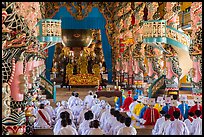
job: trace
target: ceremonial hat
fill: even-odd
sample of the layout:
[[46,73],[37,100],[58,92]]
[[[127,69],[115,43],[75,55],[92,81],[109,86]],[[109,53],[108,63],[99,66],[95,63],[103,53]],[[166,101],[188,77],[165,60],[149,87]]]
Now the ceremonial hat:
[[166,97],[165,99],[165,103],[171,103],[171,97]]
[[180,95],[180,96],[179,100],[182,101],[187,101],[187,95]]
[[143,96],[138,96],[138,99],[136,100],[141,101],[143,100]]
[[187,99],[188,103],[187,102],[188,106],[194,106],[195,104],[194,100],[188,100]]
[[56,106],[60,106],[61,104],[62,103],[58,102],[57,101]]
[[149,98],[147,97],[143,97],[142,102],[144,104],[148,104],[148,102]]
[[159,97],[161,96],[157,97],[157,101],[155,102],[160,103],[163,99],[163,97]]
[[155,98],[150,98],[148,101],[149,106],[150,105],[154,105],[155,103]]
[[199,96],[195,95],[194,97],[194,101],[197,102],[201,102],[202,101],[201,96]]
[[93,95],[93,91],[89,90],[88,94],[89,92],[89,94],[92,93]]
[[62,106],[65,106],[66,105],[66,101],[62,100],[61,102]]
[[128,94],[132,94],[132,91],[130,90],[129,89]]
[[170,106],[177,106],[178,104],[177,105],[177,100],[171,100]]

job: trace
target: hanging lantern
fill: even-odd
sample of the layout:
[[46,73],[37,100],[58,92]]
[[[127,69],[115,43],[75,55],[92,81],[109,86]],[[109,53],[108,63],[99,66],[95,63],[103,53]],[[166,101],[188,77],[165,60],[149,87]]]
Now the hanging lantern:
[[40,20],[37,24],[38,28],[38,33],[37,38],[38,40],[43,46],[42,50],[48,49],[50,47],[57,44],[58,43],[60,43],[62,41],[61,36],[61,20],[53,19],[44,19]]

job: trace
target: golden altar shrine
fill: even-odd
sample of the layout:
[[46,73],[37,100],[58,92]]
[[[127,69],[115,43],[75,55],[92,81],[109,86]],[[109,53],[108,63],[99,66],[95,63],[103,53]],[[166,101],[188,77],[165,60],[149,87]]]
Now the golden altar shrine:
[[66,82],[67,82],[69,86],[99,86],[101,80],[100,69],[99,64],[94,64],[92,68],[92,70],[93,74],[88,73],[88,65],[87,56],[84,54],[78,59],[77,64],[77,74],[74,75],[73,73],[74,65],[70,63],[67,64],[66,69]]

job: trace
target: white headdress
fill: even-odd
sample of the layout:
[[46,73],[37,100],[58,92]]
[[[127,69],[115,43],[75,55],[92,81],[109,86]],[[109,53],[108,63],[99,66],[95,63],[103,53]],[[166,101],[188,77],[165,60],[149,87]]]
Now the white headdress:
[[149,98],[147,97],[143,97],[142,102],[144,104],[148,104],[148,102]]
[[138,101],[142,101],[143,100],[143,96],[138,96],[137,102]]
[[170,106],[177,106],[178,104],[177,105],[177,100],[171,100]]
[[187,95],[180,95],[180,96],[179,100],[182,101],[187,101]]

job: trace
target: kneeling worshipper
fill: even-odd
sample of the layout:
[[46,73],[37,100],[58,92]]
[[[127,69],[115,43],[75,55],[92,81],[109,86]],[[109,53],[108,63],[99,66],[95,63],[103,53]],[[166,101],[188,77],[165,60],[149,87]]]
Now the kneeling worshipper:
[[75,98],[76,91],[73,91],[71,94],[70,98],[69,96],[67,103],[68,101],[68,107],[71,108],[71,104]]
[[51,123],[54,124],[54,118],[56,117],[55,114],[54,109],[53,109],[51,105],[50,107],[50,101],[46,100],[45,103],[44,111],[45,110],[46,110],[50,116],[50,117],[52,121]]
[[89,112],[85,112],[87,113],[84,113],[84,119],[82,123],[80,123],[78,130],[79,135],[85,135],[86,131],[89,130],[90,116]]
[[167,128],[166,129],[166,135],[189,135],[190,133],[187,126],[186,125],[183,121],[179,120],[180,114],[181,116],[180,111],[175,111],[173,112],[174,120],[175,121],[171,121],[171,122]]
[[133,107],[133,110],[129,110],[132,112],[132,118],[131,116],[132,120],[140,121],[139,116],[141,110],[144,106],[143,103],[140,102],[143,100],[143,96],[139,96],[137,100],[138,103]]
[[153,108],[155,104],[155,98],[150,98],[148,102],[149,102],[149,106],[146,110],[143,117],[144,121],[143,122],[144,125],[154,125],[159,117],[159,113],[157,109]]
[[156,103],[157,102],[154,106],[154,108],[155,108],[160,112],[161,111],[163,107],[165,102],[163,98],[163,97],[158,96],[157,99]]
[[89,131],[87,135],[105,135],[105,132],[104,134],[103,130],[100,129],[100,124],[98,120],[93,120],[93,125],[91,126],[93,126]]
[[129,111],[129,106],[133,101],[133,99],[131,95],[132,95],[132,91],[130,89],[128,92],[128,97],[126,97],[126,98],[123,105],[121,107],[122,111]]
[[184,120],[188,118],[188,112],[189,110],[187,102],[186,104],[187,100],[187,95],[181,95],[179,99],[181,102],[181,103],[178,107],[180,110],[181,114],[184,119]]
[[165,106],[163,106],[162,110],[164,110],[167,114],[170,108],[171,98],[172,97],[165,97]]
[[53,110],[55,111],[55,115],[56,115],[59,108],[60,108],[61,104],[62,103],[58,102],[56,104],[57,107]]
[[98,109],[100,109],[100,100],[98,99],[97,98],[91,108],[91,112],[92,111],[94,115],[94,119],[97,119],[98,115]]
[[81,110],[79,115],[78,118],[77,123],[80,124],[83,122],[84,118],[84,114],[90,110],[91,110],[89,107],[87,102],[83,102],[82,110]]
[[192,120],[194,121],[192,122],[190,131],[191,135],[202,135],[202,119],[200,117],[202,113],[201,110],[196,110],[195,113],[196,118]]
[[81,102],[78,100],[76,100],[75,103],[75,105],[73,105],[71,110],[74,117],[73,121],[77,126],[77,123],[80,123],[77,121],[79,118],[80,112],[82,111]]
[[105,128],[107,120],[111,115],[110,113],[111,107],[109,104],[106,104],[105,109],[106,109],[102,114],[100,118],[100,125],[101,129],[102,129],[106,132],[108,131],[105,131]]
[[60,113],[63,112],[67,111],[69,113],[70,117],[70,119],[72,119],[73,121],[74,117],[74,116],[72,112],[68,107],[68,102],[64,101],[63,100],[61,104],[63,105],[58,109],[56,116],[56,120],[58,120],[60,117]]
[[84,101],[84,102],[88,104],[89,107],[91,107],[92,103],[93,98],[94,100],[93,96],[93,92],[91,90],[87,93],[89,94],[85,96]]
[[165,114],[165,120],[162,124],[161,122],[161,125],[157,134],[158,135],[167,135],[167,131],[166,130],[167,128],[171,123],[170,117],[171,118],[169,114]]
[[[173,112],[175,111],[179,111],[180,113],[180,109],[178,108],[177,107],[177,100],[171,100],[170,108],[169,109],[168,113],[171,117],[171,121],[175,121],[174,120]],[[181,121],[183,118],[181,112],[180,114],[181,114],[179,118]]]
[[119,119],[120,124],[119,122],[118,126],[117,124],[113,131],[113,135],[117,135],[117,131],[118,132],[120,128],[126,127],[125,124],[125,116],[123,116],[121,115]]
[[104,111],[105,113],[106,109],[106,105],[108,104],[105,100],[101,100],[100,105],[100,109],[98,109],[97,118],[100,122],[101,117]]
[[50,116],[47,111],[44,110],[44,104],[40,104],[40,106],[36,115],[36,120],[34,124],[34,127],[37,128],[50,128],[51,126],[51,120]]
[[116,121],[113,122],[111,128],[108,133],[107,135],[113,135],[113,133],[115,129],[116,126],[120,124],[120,117],[123,115],[119,113],[116,115]]
[[139,98],[135,99],[137,98],[133,98],[133,102],[129,105],[129,110],[131,110],[125,113],[130,117],[132,117],[132,113],[134,112],[132,112],[134,107],[135,107],[136,104],[138,104],[137,99]]
[[67,119],[63,119],[61,122],[62,127],[61,128],[57,134],[58,135],[78,135],[78,133],[76,129],[71,126],[72,122],[72,120],[71,119],[65,120]]
[[153,130],[152,131],[152,135],[158,135],[159,131],[159,129],[160,129],[162,124],[165,120],[165,112],[166,111],[162,110],[160,112],[160,118],[158,118],[155,125],[154,126]]
[[[193,112],[195,115],[195,111],[198,110],[202,110],[202,105],[200,104],[202,100],[201,97],[202,96],[194,96],[194,99],[195,105],[190,108],[189,112]],[[202,118],[202,115],[201,116]],[[194,117],[195,119],[195,116]]]
[[136,129],[132,126],[131,125],[131,118],[129,117],[128,116],[125,120],[125,127],[120,128],[118,132],[117,131],[117,135],[136,135],[137,133]]

